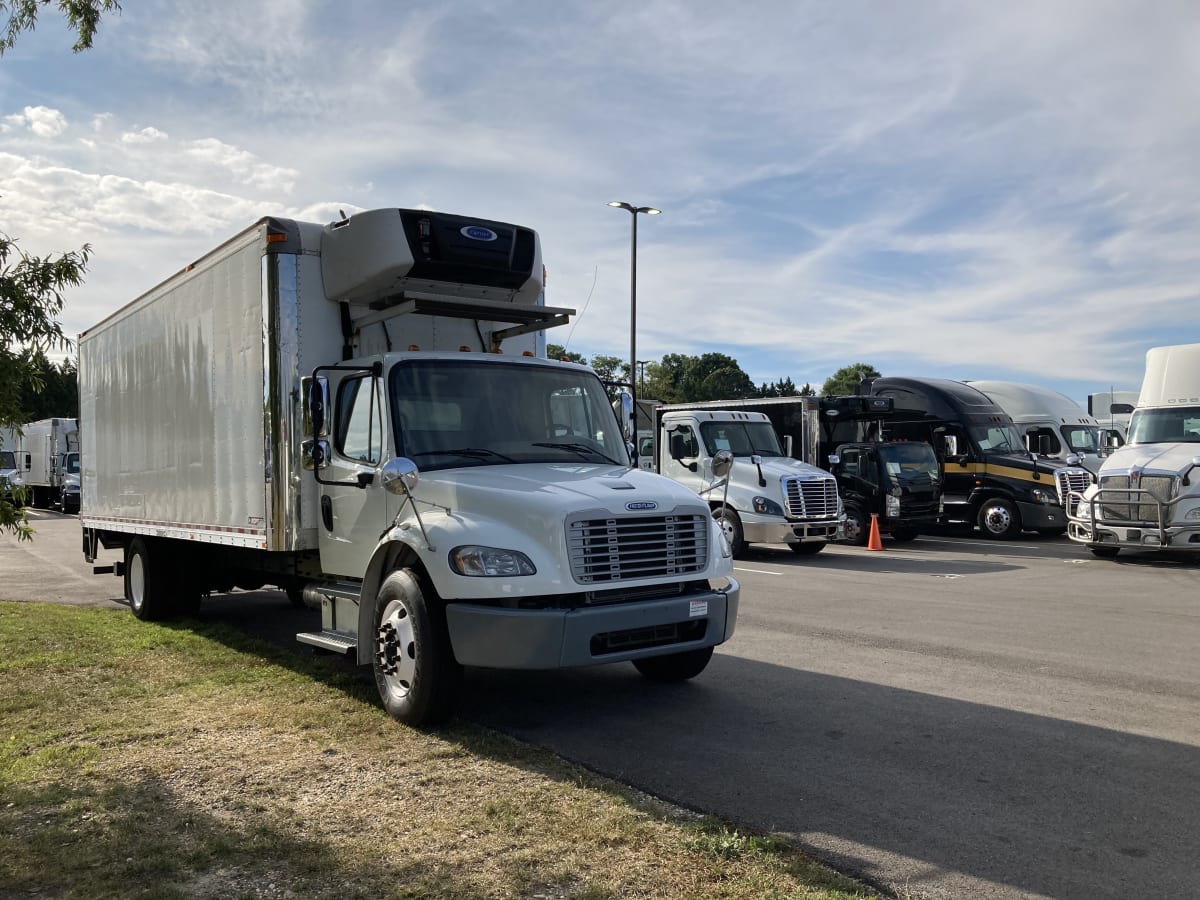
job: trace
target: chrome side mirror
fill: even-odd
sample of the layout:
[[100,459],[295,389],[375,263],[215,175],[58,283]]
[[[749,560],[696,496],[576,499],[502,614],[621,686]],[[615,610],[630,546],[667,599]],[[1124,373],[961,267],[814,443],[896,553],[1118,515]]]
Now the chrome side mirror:
[[712,460],[712,471],[715,478],[723,478],[727,476],[731,470],[734,458],[732,453],[727,450],[720,450],[714,456]]
[[320,438],[327,436],[326,412],[329,408],[329,390],[328,379],[323,376],[305,376],[301,382],[301,392],[304,399],[303,408],[303,436]]
[[397,495],[410,495],[417,485],[419,480],[419,471],[417,465],[411,459],[404,457],[397,457],[388,460],[383,466],[381,471],[380,482],[384,489],[390,493]]
[[313,471],[325,469],[330,464],[330,446],[327,440],[321,439],[306,439],[301,444],[301,461],[303,469],[307,471]]

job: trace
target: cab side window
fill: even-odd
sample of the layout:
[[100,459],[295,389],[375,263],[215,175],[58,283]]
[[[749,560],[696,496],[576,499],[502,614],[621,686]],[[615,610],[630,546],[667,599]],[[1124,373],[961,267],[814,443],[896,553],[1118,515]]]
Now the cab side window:
[[369,376],[361,376],[345,379],[339,386],[336,405],[337,417],[334,437],[337,450],[344,457],[359,462],[374,464],[381,462],[383,449],[383,424],[380,380]]

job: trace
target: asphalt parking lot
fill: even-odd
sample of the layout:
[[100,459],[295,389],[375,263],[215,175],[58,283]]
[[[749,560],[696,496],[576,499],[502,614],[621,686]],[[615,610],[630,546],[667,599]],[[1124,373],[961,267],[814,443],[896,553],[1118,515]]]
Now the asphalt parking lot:
[[[1200,895],[1193,845],[1200,818],[1200,560],[1146,555],[1100,560],[1063,538],[993,542],[951,533],[876,552],[840,546],[806,559],[772,548],[755,548],[736,566],[743,593],[737,632],[701,676],[686,685],[650,685],[627,666],[556,672],[470,671],[464,715],[674,801],[756,828],[784,832],[839,868],[916,897],[1111,897]],[[0,598],[119,606],[120,580],[89,574],[75,520],[40,511],[30,514],[39,533],[31,545],[0,538]],[[312,625],[277,592],[264,591],[212,598],[201,612],[305,652],[289,636]]]

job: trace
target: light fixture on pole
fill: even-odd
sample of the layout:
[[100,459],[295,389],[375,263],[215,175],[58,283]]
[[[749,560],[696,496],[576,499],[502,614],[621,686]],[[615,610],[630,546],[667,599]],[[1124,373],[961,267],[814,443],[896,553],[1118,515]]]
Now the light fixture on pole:
[[631,295],[630,318],[630,391],[634,401],[634,446],[637,446],[636,433],[637,411],[635,386],[637,361],[636,356],[636,273],[637,251],[637,214],[656,215],[662,213],[659,209],[652,207],[636,207],[629,203],[621,201],[610,201],[609,206],[626,210],[631,214],[632,224],[631,253]]

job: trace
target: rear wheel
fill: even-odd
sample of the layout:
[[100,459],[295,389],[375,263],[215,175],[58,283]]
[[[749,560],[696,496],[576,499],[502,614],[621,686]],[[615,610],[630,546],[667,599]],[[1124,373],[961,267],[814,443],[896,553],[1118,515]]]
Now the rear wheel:
[[197,613],[201,602],[201,592],[191,573],[193,568],[185,553],[167,542],[136,536],[126,548],[124,586],[125,598],[136,617],[149,622]]
[[808,556],[815,555],[823,550],[827,542],[823,541],[813,541],[815,542],[793,543],[787,545],[795,555]]
[[744,539],[744,534],[740,518],[735,511],[727,507],[719,508],[713,511],[713,518],[717,521],[734,557],[739,557],[745,550],[747,545]]
[[384,581],[377,594],[374,613],[375,631],[375,648],[373,667],[378,691],[386,711],[399,721],[415,726],[433,724],[443,721],[453,714],[460,698],[463,675],[462,668],[454,658],[447,630],[444,606],[432,591],[425,589],[414,572],[404,569],[391,573]]
[[636,669],[645,677],[651,680],[661,682],[676,682],[690,679],[698,675],[705,669],[713,654],[713,646],[679,653],[636,660],[633,663]]
[[1089,548],[1092,554],[1098,558],[1107,559],[1117,558],[1121,548],[1116,547],[1098,546],[1093,546]]
[[984,502],[980,508],[977,521],[982,533],[989,538],[1006,540],[1015,538],[1020,534],[1021,526],[1019,513],[1012,502],[1003,498],[993,498]]
[[918,537],[918,532],[914,530],[906,528],[894,528],[891,534],[892,541],[899,543],[910,542]]

